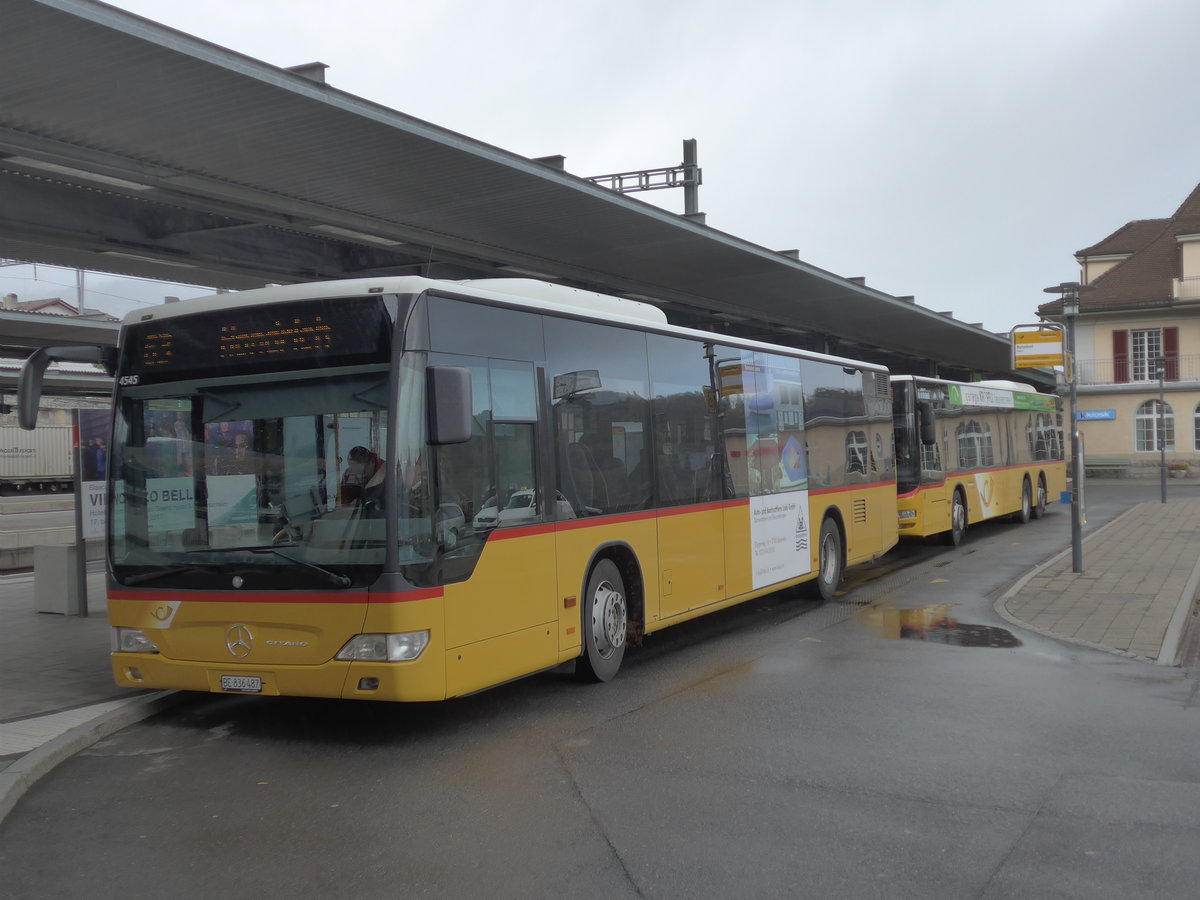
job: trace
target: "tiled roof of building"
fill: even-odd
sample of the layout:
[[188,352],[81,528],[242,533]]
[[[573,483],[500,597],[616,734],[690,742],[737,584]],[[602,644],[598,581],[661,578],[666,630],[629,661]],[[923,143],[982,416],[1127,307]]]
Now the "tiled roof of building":
[[1080,250],[1075,253],[1076,258],[1093,257],[1114,254],[1131,254],[1143,247],[1161,232],[1170,219],[1148,219],[1129,222],[1096,244]]
[[22,311],[64,315],[76,315],[78,311],[74,305],[60,298],[47,298],[36,300],[18,300],[15,308]]
[[[1091,282],[1088,289],[1080,293],[1080,309],[1083,313],[1175,306],[1173,279],[1181,275],[1177,235],[1200,233],[1200,184],[1169,219],[1136,220],[1125,225],[1098,243],[1075,254],[1078,259],[1113,254],[1128,254],[1128,258],[1118,263]],[[1061,315],[1061,298],[1039,305],[1040,316]]]
[[[11,294],[5,297],[4,309],[19,312],[61,316],[80,316],[77,306],[61,298],[56,297],[33,300],[20,300]],[[82,315],[88,318],[106,321],[120,321],[117,317],[96,309],[85,309]]]

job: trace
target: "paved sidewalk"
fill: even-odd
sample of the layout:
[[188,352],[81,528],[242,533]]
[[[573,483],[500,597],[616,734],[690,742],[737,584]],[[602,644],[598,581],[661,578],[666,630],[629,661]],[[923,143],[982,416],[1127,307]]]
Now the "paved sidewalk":
[[115,685],[109,663],[109,643],[103,572],[91,572],[87,578],[89,617],[37,613],[33,572],[0,575],[0,822],[31,784],[60,762],[103,737],[154,712],[176,696],[170,692],[130,691]]
[[1073,573],[1071,547],[1017,583],[997,602],[997,611],[1006,619],[1040,633],[1164,665],[1176,665],[1188,621],[1196,611],[1196,595],[1200,582],[1200,499],[1177,499],[1164,503],[1142,502],[1084,539],[1082,573]]

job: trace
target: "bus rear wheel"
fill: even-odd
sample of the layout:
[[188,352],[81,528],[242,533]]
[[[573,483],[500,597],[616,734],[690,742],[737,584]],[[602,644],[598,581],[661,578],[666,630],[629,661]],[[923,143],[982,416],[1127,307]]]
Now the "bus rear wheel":
[[576,678],[590,683],[609,682],[617,674],[624,656],[628,623],[628,605],[625,588],[619,568],[611,559],[601,559],[593,568],[588,578],[582,612],[582,630],[583,652],[576,662]]
[[828,603],[834,600],[842,579],[843,565],[841,532],[833,518],[825,518],[821,527],[818,546],[818,574],[816,580],[806,583],[807,593],[813,598]]
[[1039,519],[1045,515],[1047,504],[1047,490],[1044,478],[1039,477],[1038,483],[1036,500],[1032,509],[1032,518]]

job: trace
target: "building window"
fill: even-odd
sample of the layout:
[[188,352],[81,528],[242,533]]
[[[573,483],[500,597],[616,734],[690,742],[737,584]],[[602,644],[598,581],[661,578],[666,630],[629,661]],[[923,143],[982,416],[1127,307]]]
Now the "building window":
[[1198,405],[1194,414],[1194,446],[1196,450],[1200,450],[1200,405]]
[[1162,356],[1162,329],[1130,329],[1131,345],[1130,363],[1131,369],[1131,381],[1146,381],[1157,380],[1156,360]]
[[[1135,416],[1135,449],[1140,452],[1159,451],[1159,402],[1156,398],[1144,402],[1138,407]],[[1172,452],[1175,448],[1175,442],[1173,410],[1169,404],[1163,404],[1163,417],[1162,436],[1165,440],[1165,449]]]
[[1114,383],[1151,382],[1158,379],[1157,359],[1163,358],[1165,362],[1163,377],[1167,381],[1178,381],[1180,377],[1179,364],[1179,328],[1175,326],[1147,329],[1114,330],[1112,334],[1113,350]]

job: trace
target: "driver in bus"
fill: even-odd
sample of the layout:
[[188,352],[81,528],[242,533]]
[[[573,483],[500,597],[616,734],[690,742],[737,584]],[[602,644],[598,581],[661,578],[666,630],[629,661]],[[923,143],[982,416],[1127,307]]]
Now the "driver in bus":
[[340,484],[340,505],[349,505],[378,498],[381,494],[385,475],[384,463],[377,454],[360,445],[352,448],[349,453],[349,462]]

